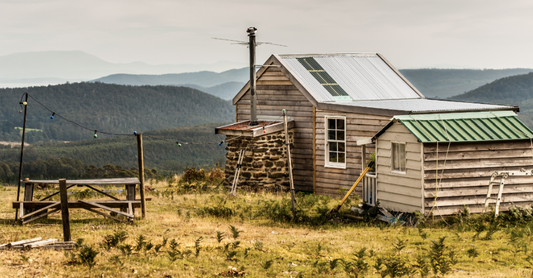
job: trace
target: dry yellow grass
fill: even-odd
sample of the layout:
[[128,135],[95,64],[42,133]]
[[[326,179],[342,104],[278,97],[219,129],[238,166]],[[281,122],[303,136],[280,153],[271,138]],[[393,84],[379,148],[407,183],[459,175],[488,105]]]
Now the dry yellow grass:
[[[62,251],[45,250],[15,251],[10,250],[0,251],[0,277],[210,277],[226,273],[229,267],[243,270],[248,277],[349,277],[340,265],[331,270],[329,262],[337,258],[350,259],[353,253],[363,247],[373,250],[377,255],[365,259],[370,265],[368,272],[360,277],[381,277],[371,266],[378,256],[398,254],[392,246],[398,238],[406,240],[406,246],[399,254],[414,264],[417,254],[426,254],[431,241],[447,235],[446,243],[458,254],[458,262],[447,277],[530,277],[531,270],[523,259],[524,253],[514,255],[509,244],[509,236],[502,231],[496,232],[492,240],[472,240],[475,232],[456,233],[448,228],[425,228],[429,238],[423,239],[416,228],[366,226],[366,223],[346,223],[337,225],[309,226],[274,222],[268,219],[248,219],[235,216],[228,219],[196,216],[195,210],[207,204],[212,204],[213,196],[225,197],[224,193],[174,195],[173,199],[157,193],[149,193],[153,200],[147,203],[148,216],[146,220],[136,220],[133,225],[119,224],[84,210],[71,210],[71,228],[73,240],[83,238],[85,244],[90,245],[100,253],[96,257],[96,264],[91,270],[87,265],[70,263]],[[13,225],[14,210],[11,203],[16,197],[16,188],[0,189],[0,244],[35,237],[63,239],[59,213],[42,222],[23,226]],[[174,239],[180,244],[178,248],[183,254],[191,250],[190,255],[172,262],[166,252],[170,250],[168,244],[157,253],[153,248],[149,251],[135,251],[130,255],[124,255],[117,248],[105,249],[100,246],[105,236],[124,230],[128,236],[126,243],[135,246],[135,240],[140,234],[155,245],[161,243],[163,238]],[[223,245],[233,242],[229,224],[242,231],[237,240],[241,242],[233,259],[229,261]],[[234,200],[228,200],[228,206],[235,208],[244,203],[252,205],[257,202],[259,195],[242,194]],[[480,255],[472,260],[466,254],[466,250],[475,244]],[[199,255],[195,256],[195,242],[199,237],[203,238]],[[226,237],[221,244],[217,242],[216,231],[224,232]],[[161,194],[166,188],[166,183],[152,183]],[[272,194],[264,194],[264,198],[278,200],[282,197]],[[257,250],[256,240],[263,242],[262,250]],[[272,260],[272,266],[264,270],[265,262]],[[313,266],[317,260],[325,265],[321,267]]]

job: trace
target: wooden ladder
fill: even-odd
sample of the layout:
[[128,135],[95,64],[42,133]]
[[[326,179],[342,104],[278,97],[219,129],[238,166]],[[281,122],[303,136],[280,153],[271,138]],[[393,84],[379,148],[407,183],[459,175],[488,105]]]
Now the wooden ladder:
[[[489,200],[496,200],[495,209],[495,216],[498,216],[499,212],[499,209],[503,192],[505,181],[509,176],[532,176],[532,170],[528,171],[522,169],[519,171],[497,171],[492,174],[490,180],[486,198],[483,212],[484,210],[485,212],[489,204]],[[499,184],[499,189],[498,194],[496,198],[492,197],[491,198],[493,186],[495,184]],[[498,176],[502,176],[499,181],[495,181]]]
[[237,194],[236,189],[237,191],[237,186],[240,173],[242,167],[242,163],[244,158],[245,150],[241,149],[240,151],[235,173],[235,176],[233,181],[231,190],[229,194],[229,195],[236,196]]

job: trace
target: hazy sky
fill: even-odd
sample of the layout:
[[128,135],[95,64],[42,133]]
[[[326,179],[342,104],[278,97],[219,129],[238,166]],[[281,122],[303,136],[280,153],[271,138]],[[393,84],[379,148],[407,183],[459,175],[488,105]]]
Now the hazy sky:
[[258,47],[258,63],[262,63],[273,53],[380,52],[399,68],[438,67],[501,68],[522,67],[533,68],[533,1],[451,0],[442,1],[426,0],[377,0],[365,1],[343,0],[271,0],[267,1],[209,0],[156,0],[148,1],[130,0],[124,1],[108,0],[74,1],[70,0],[40,1],[0,0],[0,55],[30,51],[59,50],[82,50],[110,62],[121,63],[139,61],[155,64],[210,63],[223,60],[247,63],[247,47],[211,39],[213,37],[247,40],[245,29],[250,26],[258,27],[258,40],[288,45],[287,48],[266,45]]

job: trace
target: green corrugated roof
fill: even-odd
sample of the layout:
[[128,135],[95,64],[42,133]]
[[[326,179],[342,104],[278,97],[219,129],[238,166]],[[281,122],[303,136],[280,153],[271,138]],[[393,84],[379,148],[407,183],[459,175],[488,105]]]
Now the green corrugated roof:
[[486,141],[519,140],[533,138],[533,131],[526,126],[517,118],[515,113],[511,111],[495,111],[493,112],[459,113],[441,114],[429,114],[407,115],[397,116],[393,117],[393,121],[374,137],[378,137],[381,134],[396,121],[401,122],[419,141],[424,143],[447,142],[473,142]]

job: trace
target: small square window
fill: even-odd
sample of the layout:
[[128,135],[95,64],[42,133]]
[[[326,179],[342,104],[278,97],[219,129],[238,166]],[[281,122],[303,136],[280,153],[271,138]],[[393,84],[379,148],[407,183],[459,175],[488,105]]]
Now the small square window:
[[392,155],[392,168],[391,166],[392,171],[403,172],[407,171],[406,170],[406,158],[405,143],[395,143],[393,142],[391,147]]

